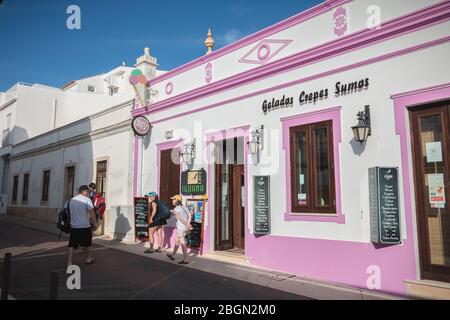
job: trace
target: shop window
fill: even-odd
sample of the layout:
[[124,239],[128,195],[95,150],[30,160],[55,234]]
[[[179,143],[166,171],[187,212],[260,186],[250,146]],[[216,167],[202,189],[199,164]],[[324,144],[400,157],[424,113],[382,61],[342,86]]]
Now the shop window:
[[291,190],[292,212],[297,213],[320,214],[335,214],[336,210],[334,168],[332,120],[317,123],[292,127],[290,128],[291,164]]
[[43,181],[42,198],[42,202],[48,202],[49,198],[49,194],[50,178],[50,170],[46,170],[43,174]]
[[30,174],[25,174],[24,177],[23,191],[22,196],[22,202],[24,203],[28,202],[29,184]]
[[13,179],[13,189],[12,200],[12,204],[17,204],[18,190],[19,181],[19,177],[17,174]]

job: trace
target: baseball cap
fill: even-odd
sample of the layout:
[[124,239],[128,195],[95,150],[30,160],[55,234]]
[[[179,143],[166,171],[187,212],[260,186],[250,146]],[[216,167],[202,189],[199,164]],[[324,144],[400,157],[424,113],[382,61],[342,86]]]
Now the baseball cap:
[[182,202],[182,198],[183,199],[181,195],[176,195],[172,197],[171,200],[174,200],[178,202]]
[[155,192],[151,192],[146,195],[149,197],[158,197],[158,194]]

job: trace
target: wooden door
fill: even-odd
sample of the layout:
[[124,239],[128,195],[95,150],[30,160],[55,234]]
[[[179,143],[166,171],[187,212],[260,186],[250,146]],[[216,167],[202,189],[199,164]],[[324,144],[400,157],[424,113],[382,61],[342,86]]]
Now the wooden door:
[[216,214],[215,237],[215,248],[220,251],[236,249],[240,251],[245,250],[245,207],[244,198],[245,184],[244,173],[245,167],[244,165],[243,146],[244,141],[242,137],[223,141],[216,144],[215,155],[216,162],[215,169],[215,210]]
[[180,152],[179,147],[175,149],[163,150],[160,155],[160,188],[159,192],[160,200],[166,204],[167,204],[169,208],[173,208],[172,201],[169,199],[175,195],[180,194]]
[[232,187],[232,174],[231,176],[232,165],[228,164],[216,164],[215,176],[216,180],[216,195],[215,199],[216,217],[216,250],[222,251],[231,249],[233,248],[231,218],[232,203],[231,199]]
[[450,137],[450,101],[416,108],[411,110],[412,147],[413,146],[417,220],[418,226],[419,245],[422,279],[450,282],[450,216],[449,203],[450,195],[449,191]]
[[233,248],[238,249],[245,250],[245,215],[244,196],[245,188],[244,169],[244,165],[233,165],[232,184],[232,217],[233,231],[232,229],[233,237]]

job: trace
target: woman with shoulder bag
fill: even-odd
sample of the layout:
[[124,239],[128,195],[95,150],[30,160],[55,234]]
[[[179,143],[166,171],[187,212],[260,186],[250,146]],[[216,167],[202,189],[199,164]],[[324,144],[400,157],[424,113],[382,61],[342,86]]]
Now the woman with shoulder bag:
[[192,217],[190,213],[188,208],[182,204],[182,196],[178,195],[171,198],[175,209],[170,212],[175,216],[177,221],[176,225],[177,239],[172,254],[166,254],[173,262],[175,260],[175,256],[177,252],[180,245],[182,249],[183,255],[183,260],[177,263],[180,264],[188,264],[187,259],[187,253],[186,236],[190,230],[192,232],[192,227],[190,224]]
[[150,248],[144,252],[148,254],[156,252],[153,248],[154,246],[154,234],[156,230],[158,237],[158,248],[156,251],[157,253],[161,253],[161,251],[163,240],[163,229],[164,225],[167,225],[167,220],[162,218],[160,212],[162,205],[158,198],[158,194],[156,192],[152,192],[147,195],[149,203],[150,212],[149,225],[149,236]]

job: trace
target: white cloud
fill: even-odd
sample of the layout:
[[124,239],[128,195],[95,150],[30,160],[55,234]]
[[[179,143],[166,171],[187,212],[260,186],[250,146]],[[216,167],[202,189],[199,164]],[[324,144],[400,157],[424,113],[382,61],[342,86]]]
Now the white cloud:
[[233,28],[234,29],[227,30],[225,34],[221,35],[218,36],[217,39],[218,44],[221,46],[230,44],[242,38],[243,34],[238,30]]

